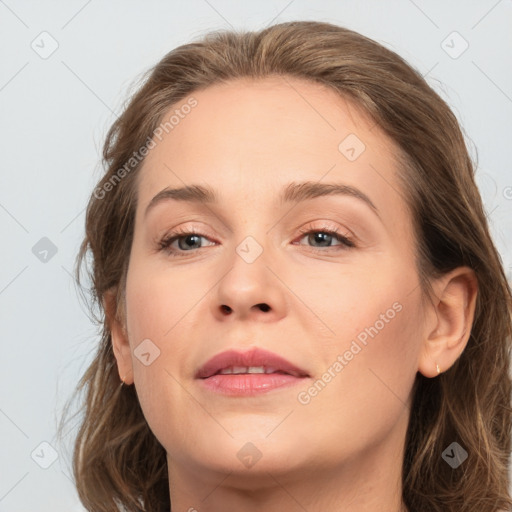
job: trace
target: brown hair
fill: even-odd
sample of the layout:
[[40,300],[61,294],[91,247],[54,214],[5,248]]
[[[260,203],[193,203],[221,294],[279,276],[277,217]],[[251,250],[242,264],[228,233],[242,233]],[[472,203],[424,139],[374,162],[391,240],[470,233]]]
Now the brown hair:
[[[125,281],[133,234],[136,203],[136,177],[143,161],[132,157],[135,151],[147,144],[171,106],[197,91],[214,84],[241,78],[257,79],[273,75],[300,78],[328,86],[364,110],[401,150],[399,175],[415,227],[417,265],[424,296],[430,297],[430,280],[459,266],[471,266],[478,279],[478,293],[475,316],[467,347],[452,367],[436,378],[427,378],[417,372],[403,464],[403,501],[411,512],[492,512],[512,506],[508,489],[511,413],[511,383],[509,367],[512,332],[512,294],[490,234],[482,202],[474,178],[474,168],[457,121],[447,104],[429,86],[422,76],[394,52],[351,30],[323,22],[287,22],[253,32],[217,31],[172,50],[155,66],[107,134],[102,156],[107,170],[90,199],[86,217],[86,233],[76,262],[77,282],[87,254],[91,254],[91,266],[87,268],[92,284],[92,306],[100,308],[102,335],[96,356],[78,384],[76,393],[84,392],[81,424],[74,448],[73,468],[80,499],[90,512],[118,511],[121,505],[126,511],[157,511],[170,505],[165,451],[152,433],[142,413],[134,386],[120,386],[104,302],[109,291],[117,294],[116,318],[123,319]],[[441,456],[450,443],[457,442],[468,452],[470,458],[454,470]]]

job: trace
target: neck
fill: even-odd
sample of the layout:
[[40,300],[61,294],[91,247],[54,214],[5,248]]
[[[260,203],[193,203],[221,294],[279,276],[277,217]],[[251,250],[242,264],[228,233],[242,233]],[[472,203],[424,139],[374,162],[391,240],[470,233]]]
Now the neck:
[[378,446],[367,447],[364,453],[359,453],[335,466],[309,464],[308,468],[300,467],[294,470],[254,465],[250,470],[241,471],[237,466],[226,466],[225,471],[217,471],[194,464],[183,465],[168,457],[169,478],[172,512],[223,512],[227,510],[237,510],[245,512],[276,512],[284,510],[288,512],[375,512],[408,512],[402,501],[401,474],[404,448],[397,450],[397,444],[388,438],[386,442]]

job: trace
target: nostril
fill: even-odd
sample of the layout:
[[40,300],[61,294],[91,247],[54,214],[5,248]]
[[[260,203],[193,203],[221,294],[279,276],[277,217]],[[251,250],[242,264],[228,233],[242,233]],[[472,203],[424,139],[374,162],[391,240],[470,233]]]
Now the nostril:
[[230,307],[226,305],[222,305],[221,308],[222,311],[227,314],[230,314],[232,311]]
[[258,304],[258,305],[262,311],[266,312],[270,310],[270,308],[267,304],[263,303],[262,304]]

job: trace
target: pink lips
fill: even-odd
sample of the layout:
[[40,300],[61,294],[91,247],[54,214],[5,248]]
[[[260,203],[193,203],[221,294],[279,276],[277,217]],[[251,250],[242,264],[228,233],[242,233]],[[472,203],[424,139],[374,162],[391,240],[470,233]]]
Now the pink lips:
[[251,395],[269,391],[284,386],[294,385],[309,376],[307,372],[291,363],[278,355],[259,348],[254,348],[248,351],[242,352],[230,350],[218,354],[205,363],[196,374],[196,379],[201,379],[202,385],[211,391],[231,395]]

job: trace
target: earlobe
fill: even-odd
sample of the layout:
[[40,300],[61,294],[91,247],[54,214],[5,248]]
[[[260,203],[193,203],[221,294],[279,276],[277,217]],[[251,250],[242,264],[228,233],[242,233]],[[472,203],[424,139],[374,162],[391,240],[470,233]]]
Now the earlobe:
[[124,384],[129,385],[133,383],[133,371],[131,350],[126,327],[116,313],[117,303],[116,293],[112,291],[107,291],[103,299],[103,304],[107,321],[111,334],[113,352],[117,362],[119,377]]
[[452,366],[463,352],[469,339],[475,313],[478,284],[474,271],[468,267],[459,267],[438,279],[433,285],[435,296],[426,316],[427,320],[424,325],[423,340],[418,369],[425,377],[434,377],[438,375],[437,367],[443,372]]

